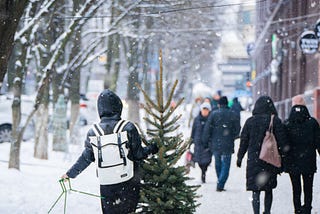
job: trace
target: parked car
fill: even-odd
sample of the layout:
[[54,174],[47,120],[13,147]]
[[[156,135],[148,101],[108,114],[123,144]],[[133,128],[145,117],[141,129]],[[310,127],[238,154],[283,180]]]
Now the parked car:
[[[85,98],[81,96],[79,104],[79,113],[77,123],[77,125],[81,126],[85,126],[88,125],[88,121],[87,117],[88,113],[88,99]],[[67,127],[69,130],[70,121],[70,117],[71,113],[70,110],[71,106],[69,105],[68,104],[67,117]]]
[[[12,97],[4,95],[0,95],[0,104],[1,102],[0,109],[0,143],[7,142],[11,142],[12,134],[12,106],[11,108],[12,102],[13,102]],[[25,123],[28,116],[32,110],[34,101],[30,97],[26,96],[22,96],[21,99],[21,107],[22,105],[21,112],[22,110],[21,119],[21,123],[23,124]],[[23,140],[26,141],[32,139],[34,136],[34,129],[35,125],[33,120],[31,120],[26,129],[23,136]]]

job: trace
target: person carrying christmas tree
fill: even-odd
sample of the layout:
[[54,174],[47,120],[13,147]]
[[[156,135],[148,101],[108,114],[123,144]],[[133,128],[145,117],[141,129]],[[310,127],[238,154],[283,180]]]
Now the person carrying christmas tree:
[[136,127],[132,122],[121,120],[122,107],[123,107],[121,100],[115,93],[108,89],[106,89],[99,95],[97,103],[98,112],[100,117],[100,123],[96,124],[88,131],[85,143],[85,147],[81,155],[76,162],[62,177],[64,179],[74,178],[78,175],[94,161],[97,165],[97,172],[100,182],[100,188],[102,212],[105,214],[128,213],[135,212],[139,199],[140,183],[139,162],[144,159],[150,154],[154,154],[158,152],[158,148],[156,144],[152,144],[146,147],[142,147],[140,136]]

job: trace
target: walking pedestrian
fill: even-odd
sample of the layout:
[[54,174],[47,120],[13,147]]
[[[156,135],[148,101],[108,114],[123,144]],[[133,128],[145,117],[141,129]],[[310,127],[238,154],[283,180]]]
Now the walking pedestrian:
[[[89,166],[92,162],[96,162],[97,166],[97,172],[100,182],[100,193],[103,198],[101,200],[101,206],[104,214],[118,214],[135,212],[136,207],[139,199],[140,185],[139,161],[146,158],[150,154],[154,154],[158,151],[158,147],[154,144],[147,147],[142,147],[141,143],[141,139],[137,129],[133,123],[121,120],[122,107],[123,107],[121,99],[113,92],[109,89],[102,91],[98,98],[97,105],[100,118],[100,122],[88,131],[85,143],[85,147],[81,155],[76,162],[62,177],[64,179],[74,178]],[[129,168],[133,165],[133,172],[129,169],[128,173],[123,173],[117,177],[119,171]],[[108,147],[113,148],[113,152],[106,153]],[[108,139],[109,142],[101,146],[104,139]],[[114,129],[118,129],[120,132],[114,132]],[[104,132],[107,135],[97,135]],[[109,135],[116,133],[115,137]],[[133,175],[127,179],[125,178],[129,175]],[[121,163],[116,162],[119,158]]]
[[246,152],[247,154],[246,183],[246,188],[248,191],[252,191],[252,203],[254,214],[259,214],[260,208],[260,195],[261,191],[265,191],[264,204],[264,213],[269,214],[271,210],[273,194],[272,191],[277,185],[277,176],[282,170],[259,159],[259,156],[263,139],[269,126],[272,114],[275,115],[273,122],[273,132],[277,140],[278,146],[285,147],[287,139],[284,126],[278,116],[272,99],[268,96],[260,96],[256,102],[251,117],[246,120],[240,136],[240,145],[237,156],[237,166],[241,168],[241,162]]
[[210,150],[209,148],[205,148],[201,140],[203,132],[204,127],[208,118],[209,114],[211,110],[211,104],[207,102],[205,102],[201,104],[200,108],[201,110],[199,114],[195,119],[193,123],[191,134],[192,143],[194,144],[194,152],[193,161],[197,163],[198,163],[199,166],[201,170],[201,177],[202,183],[206,183],[206,173],[207,169],[210,164],[212,159],[212,155]]
[[[316,165],[316,151],[317,149],[320,155],[320,130],[318,122],[315,118],[311,117],[305,103],[303,96],[299,95],[292,98],[292,107],[288,119],[285,121],[286,133],[287,131],[289,150],[286,156],[285,167],[285,171],[289,173],[292,185],[293,200],[294,208],[296,214],[311,214],[312,204],[313,178],[317,168]],[[301,196],[302,188],[304,195],[304,206],[301,205]],[[303,189],[301,186],[301,179],[303,182]]]
[[209,147],[215,159],[215,167],[217,178],[217,184],[216,191],[220,192],[225,191],[224,187],[229,175],[231,159],[231,156],[234,152],[234,139],[238,136],[240,129],[240,122],[235,115],[228,106],[228,100],[226,96],[222,96],[219,101],[218,105],[219,109],[211,112],[208,119],[207,123],[205,125],[202,138],[202,141],[206,147]]
[[234,97],[233,100],[232,104],[231,109],[237,116],[239,119],[240,121],[241,111],[242,111],[244,110],[241,105],[239,101],[238,102],[238,97]]

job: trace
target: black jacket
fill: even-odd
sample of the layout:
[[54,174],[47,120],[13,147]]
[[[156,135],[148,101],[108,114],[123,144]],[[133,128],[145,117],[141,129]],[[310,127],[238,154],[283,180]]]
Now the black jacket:
[[281,172],[281,169],[275,167],[259,159],[259,156],[263,139],[267,130],[268,129],[271,117],[271,114],[275,114],[273,125],[273,131],[275,135],[279,148],[281,154],[283,153],[282,150],[287,144],[287,140],[284,126],[281,121],[277,116],[277,113],[272,101],[268,96],[261,96],[257,101],[254,108],[252,117],[248,118],[244,125],[243,129],[241,133],[240,141],[240,145],[237,156],[239,161],[241,161],[247,152],[246,185],[247,189],[252,191],[265,190],[271,190],[277,186],[277,174]]
[[320,150],[320,130],[318,122],[312,117],[310,115],[306,106],[301,105],[297,105],[292,107],[289,117],[285,122],[286,131],[287,133],[289,146],[288,149],[289,151],[286,157],[285,166],[285,171],[291,173],[315,173],[317,168],[316,165],[316,149]]
[[208,147],[206,149],[201,140],[201,139],[203,132],[204,127],[208,118],[209,117],[203,117],[200,113],[194,120],[191,133],[192,143],[194,143],[195,146],[194,151],[194,155],[193,159],[194,161],[199,163],[199,165],[204,164],[210,164],[212,159],[212,155]]
[[[113,129],[116,124],[121,118],[122,107],[122,103],[119,97],[110,90],[104,90],[99,96],[97,104],[98,110],[99,115],[101,120],[99,124],[106,133],[112,133]],[[141,147],[141,139],[139,134],[135,126],[130,122],[124,127],[124,131],[127,131],[128,135],[128,141],[127,145],[129,149],[128,158],[134,162],[135,173],[135,177],[139,180],[137,176],[140,173],[137,173],[139,161],[147,157],[151,152],[151,147]],[[95,161],[92,145],[91,146],[89,136],[95,136],[93,129],[89,129],[85,142],[85,148],[75,164],[68,170],[67,174],[70,178],[74,178],[78,175],[93,162]]]
[[[124,126],[126,127],[122,130],[127,131],[128,137],[127,147],[129,147],[128,158],[134,162],[134,177],[127,181],[121,183],[110,185],[100,185],[100,192],[104,199],[101,199],[103,213],[111,214],[122,213],[129,213],[134,212],[138,202],[140,186],[141,173],[139,173],[139,166],[140,160],[144,159],[152,152],[154,152],[153,146],[143,147],[141,145],[141,138],[135,126],[130,122]],[[112,131],[117,122],[121,119],[122,103],[120,99],[116,94],[109,90],[105,90],[99,95],[97,104],[99,116],[101,120],[99,124],[106,134],[114,132]],[[74,178],[78,175],[93,162],[95,161],[93,150],[89,137],[91,136],[95,136],[93,129],[89,129],[85,142],[85,148],[75,164],[68,170],[67,174],[70,178]]]
[[237,116],[239,119],[240,120],[241,111],[242,111],[244,110],[238,100],[239,99],[234,98],[233,101],[233,105],[232,103],[231,109]]
[[202,140],[204,144],[208,143],[208,145],[212,153],[230,154],[234,153],[234,139],[238,136],[240,129],[240,122],[236,115],[229,108],[225,106],[226,107],[221,107],[217,110],[211,112],[209,116],[208,120],[204,128]]

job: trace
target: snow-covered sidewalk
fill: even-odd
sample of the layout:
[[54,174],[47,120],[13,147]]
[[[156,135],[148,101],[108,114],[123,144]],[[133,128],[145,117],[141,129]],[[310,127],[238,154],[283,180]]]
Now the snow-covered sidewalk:
[[[245,182],[246,182],[245,176],[246,158],[244,160],[241,168],[236,168],[236,154],[234,154],[232,160],[229,178],[225,187],[227,191],[223,192],[216,192],[216,178],[214,166],[214,161],[209,167],[207,175],[207,183],[200,185],[199,194],[203,196],[198,200],[201,204],[197,211],[198,214],[207,214],[211,213],[228,214],[242,214],[253,213],[251,205],[251,196],[252,192],[246,190]],[[278,186],[273,192],[273,196],[272,213],[277,214],[285,214],[294,213],[292,198],[291,182],[288,173],[282,173],[278,178]],[[313,201],[313,206],[312,213],[320,213],[320,173],[316,173],[314,178]],[[195,178],[193,183],[197,184],[201,184],[200,178],[201,172],[199,167],[191,168],[190,176]],[[261,214],[263,209],[263,199],[260,209]],[[236,143],[235,153],[236,153],[239,142]],[[318,157],[318,168],[320,168],[320,160]],[[263,196],[262,192],[261,196]]]
[[[58,181],[60,177],[76,160],[82,151],[84,135],[82,136],[79,145],[70,145],[70,152],[68,155],[58,152],[50,152],[49,156],[49,160],[41,160],[33,158],[33,142],[23,142],[21,153],[21,167],[20,171],[8,169],[8,164],[10,145],[7,143],[0,144],[0,214],[46,214],[61,192],[61,188]],[[199,190],[200,197],[198,200],[201,204],[197,210],[196,214],[243,214],[252,213],[250,198],[252,193],[245,190],[245,167],[246,159],[244,159],[242,168],[237,168],[235,163],[236,159],[235,153],[232,158],[232,162],[229,178],[225,187],[227,191],[223,192],[216,192],[216,177],[213,162],[209,167],[207,175],[207,183],[201,184],[199,167],[192,168],[189,176],[194,179],[189,183],[202,185]],[[272,213],[277,214],[284,214],[293,213],[291,186],[290,180],[288,174],[282,174],[278,179],[278,186],[274,191],[274,197],[272,209]],[[67,197],[67,213],[101,213],[100,208],[100,199],[93,197],[73,192],[70,192]],[[95,194],[99,194],[99,188],[98,181],[95,175],[95,167],[92,163],[84,172],[75,179],[71,180],[72,188],[78,190]],[[314,191],[313,208],[312,213],[320,213],[320,173],[316,173],[314,181]],[[61,198],[51,213],[63,214],[63,206],[64,198]],[[88,127],[84,127],[80,134],[85,134]],[[236,141],[236,146],[235,151],[237,152],[239,141]],[[318,158],[318,168],[320,168],[320,158]]]

